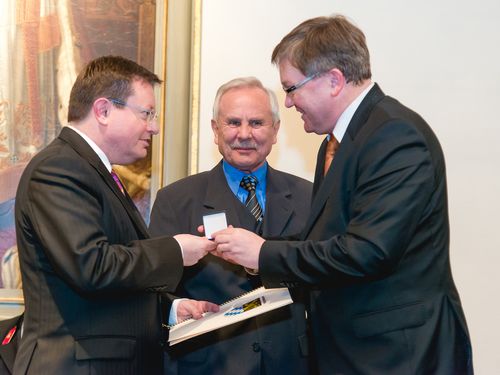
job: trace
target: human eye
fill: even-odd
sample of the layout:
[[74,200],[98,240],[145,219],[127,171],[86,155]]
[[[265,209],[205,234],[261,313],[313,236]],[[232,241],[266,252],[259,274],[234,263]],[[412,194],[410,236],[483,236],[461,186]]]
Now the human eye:
[[157,112],[154,110],[143,110],[142,113],[146,120],[151,121],[153,121],[157,119]]
[[151,115],[151,111],[149,110],[143,110],[141,111],[140,112],[141,116],[143,120],[149,120],[149,119]]
[[297,86],[293,85],[288,87],[283,87],[284,92],[288,95],[289,94],[293,93],[297,88]]
[[252,128],[259,128],[263,126],[264,124],[265,123],[261,120],[250,120],[250,122],[249,123]]
[[239,127],[241,125],[241,121],[236,119],[229,119],[226,124],[230,127]]

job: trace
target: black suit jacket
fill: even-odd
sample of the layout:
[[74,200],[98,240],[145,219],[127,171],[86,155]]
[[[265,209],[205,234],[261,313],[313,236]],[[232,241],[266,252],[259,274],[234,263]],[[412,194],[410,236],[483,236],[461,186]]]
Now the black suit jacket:
[[54,141],[31,160],[21,178],[16,198],[16,228],[25,303],[24,330],[15,365],[15,374],[41,374],[50,372],[56,374],[157,374],[162,372],[162,351],[160,347],[160,323],[157,291],[173,291],[181,277],[183,267],[179,244],[171,237],[150,239],[145,224],[128,196],[123,195],[97,155],[77,133],[66,127]]
[[260,272],[265,287],[308,285],[311,289],[311,321],[315,349],[322,374],[462,374],[472,372],[470,340],[461,304],[451,275],[449,259],[449,234],[445,166],[442,150],[434,134],[422,118],[395,100],[387,96],[375,85],[361,103],[350,123],[326,177],[322,177],[325,141],[320,148],[314,185],[314,196],[310,215],[299,242],[267,241],[262,248],[259,261]]
[[[307,346],[304,304],[298,302],[291,305],[176,345],[169,350],[166,373],[171,374],[303,374],[307,373]],[[197,228],[202,222],[202,215],[225,210],[229,225],[255,230],[255,219],[231,191],[227,183],[221,163],[210,171],[191,176],[160,190],[152,210],[150,230],[153,235],[171,234],[181,232],[197,234]],[[298,233],[304,225],[309,211],[312,184],[306,180],[269,168],[267,178],[266,209],[261,232],[264,236],[277,236]],[[228,263],[209,254],[195,266],[186,268],[178,293],[182,296],[212,301],[219,304],[261,285],[259,277],[249,277],[241,266]]]
[[0,321],[0,375],[8,375],[12,374],[16,355],[18,347],[23,315],[22,315]]

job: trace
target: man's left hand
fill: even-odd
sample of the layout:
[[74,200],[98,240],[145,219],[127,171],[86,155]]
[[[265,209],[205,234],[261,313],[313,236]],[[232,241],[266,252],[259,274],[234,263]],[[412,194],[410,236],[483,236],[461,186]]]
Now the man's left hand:
[[252,232],[241,228],[234,228],[230,226],[226,229],[213,233],[214,240],[217,245],[217,249],[211,253],[224,259],[254,270],[258,269],[259,260],[259,256],[262,245],[265,241],[264,239]]

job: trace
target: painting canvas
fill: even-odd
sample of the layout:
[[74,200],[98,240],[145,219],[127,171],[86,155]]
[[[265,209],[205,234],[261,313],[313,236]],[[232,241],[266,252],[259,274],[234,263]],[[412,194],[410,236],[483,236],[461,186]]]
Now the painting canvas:
[[[154,70],[155,48],[155,29],[156,7],[155,1],[118,0],[7,0],[0,3],[0,116],[0,288],[22,288],[18,270],[14,223],[15,194],[21,173],[31,157],[55,138],[66,123],[67,105],[72,84],[78,72],[88,61],[103,55],[120,55],[136,61],[150,70]],[[144,218],[149,217],[150,201],[151,154],[144,159],[130,166],[118,166],[117,171]]]

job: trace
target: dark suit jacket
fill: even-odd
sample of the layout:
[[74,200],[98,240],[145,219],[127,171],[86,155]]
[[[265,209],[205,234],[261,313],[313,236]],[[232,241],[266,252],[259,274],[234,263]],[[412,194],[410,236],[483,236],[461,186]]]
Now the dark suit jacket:
[[182,258],[178,243],[171,237],[150,239],[143,220],[128,196],[123,195],[102,162],[86,142],[71,129],[64,128],[58,138],[34,157],[25,170],[20,182],[16,198],[16,227],[25,302],[25,318],[23,335],[15,364],[15,374],[156,374],[161,373],[162,351],[160,345],[160,324],[157,291],[173,291],[182,276]]
[[260,273],[265,286],[271,287],[308,285],[311,289],[311,323],[318,363],[322,374],[460,374],[472,372],[470,340],[459,297],[451,275],[449,256],[449,234],[445,166],[442,150],[434,134],[422,118],[395,100],[387,96],[375,85],[361,103],[350,123],[326,177],[322,178],[325,141],[319,150],[311,213],[299,242],[267,241],[262,248],[259,261]]
[[[293,374],[307,374],[307,347],[304,305],[299,303],[294,304],[190,340],[172,347],[167,365],[169,374]],[[202,216],[219,211],[226,211],[228,225],[254,230],[255,219],[231,191],[226,181],[221,162],[210,171],[191,176],[168,186],[159,192],[152,210],[150,230],[153,235],[171,234],[181,232],[197,234],[197,228],[202,222]],[[262,227],[263,235],[286,235],[298,233],[304,225],[309,211],[312,184],[306,180],[269,168],[267,178],[266,209]],[[212,301],[219,304],[261,285],[259,277],[249,277],[241,266],[228,263],[209,254],[197,265],[187,268],[178,292],[181,296]]]
[[[23,315],[22,315],[0,321],[0,375],[8,375],[12,374],[13,369],[18,346]],[[16,329],[13,332],[12,329]]]

